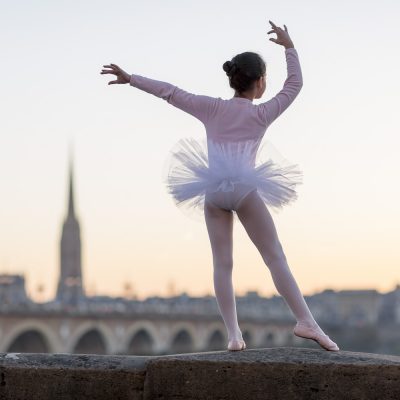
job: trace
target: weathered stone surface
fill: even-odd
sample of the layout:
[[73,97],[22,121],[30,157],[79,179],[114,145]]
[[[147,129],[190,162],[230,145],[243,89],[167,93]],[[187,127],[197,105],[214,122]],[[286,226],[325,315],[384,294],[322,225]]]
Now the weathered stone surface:
[[400,357],[367,353],[345,352],[347,351],[332,352],[316,349],[282,347],[234,352],[220,352],[160,357],[148,364],[144,392],[144,400],[153,399],[173,399],[198,400],[249,399],[253,400],[288,399],[320,400],[325,399],[386,399],[400,400]]
[[160,356],[125,356],[19,353],[0,353],[0,400],[20,399],[34,400],[125,399],[178,399],[182,400],[263,399],[358,399],[400,399],[400,357],[367,353],[359,353],[343,351],[331,352],[319,349],[280,347],[233,352],[223,351]]
[[102,399],[123,400],[127,399],[138,400],[143,399],[143,389],[146,372],[146,363],[149,357],[135,356],[120,356],[73,354],[5,353],[0,353],[0,400],[78,400],[82,399],[89,400]]

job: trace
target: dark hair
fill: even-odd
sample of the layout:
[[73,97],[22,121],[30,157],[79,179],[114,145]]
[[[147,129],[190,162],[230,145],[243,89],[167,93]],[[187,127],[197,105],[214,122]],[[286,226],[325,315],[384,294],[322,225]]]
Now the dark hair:
[[233,57],[231,61],[226,61],[222,67],[229,79],[230,87],[234,89],[239,93],[251,89],[255,81],[264,75],[266,71],[266,66],[265,62],[259,54],[252,52],[244,52]]

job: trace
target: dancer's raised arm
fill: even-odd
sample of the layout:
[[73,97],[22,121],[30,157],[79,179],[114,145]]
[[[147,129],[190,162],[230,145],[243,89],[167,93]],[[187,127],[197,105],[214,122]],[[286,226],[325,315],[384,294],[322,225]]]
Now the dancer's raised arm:
[[122,83],[128,83],[132,86],[163,99],[174,106],[194,116],[204,123],[207,121],[214,112],[216,108],[216,99],[208,96],[192,94],[176,86],[169,83],[152,79],[136,74],[129,74],[113,63],[108,65],[104,65],[108,70],[102,70],[101,74],[110,73],[117,75],[117,80],[108,82],[109,84]]
[[301,89],[303,84],[302,73],[297,52],[290,37],[286,26],[284,24],[284,30],[278,27],[270,21],[272,28],[268,33],[276,33],[278,38],[270,38],[270,40],[285,47],[285,52],[287,68],[287,77],[281,90],[281,91],[268,101],[259,105],[262,117],[266,125],[270,125],[275,119],[287,109],[297,96]]

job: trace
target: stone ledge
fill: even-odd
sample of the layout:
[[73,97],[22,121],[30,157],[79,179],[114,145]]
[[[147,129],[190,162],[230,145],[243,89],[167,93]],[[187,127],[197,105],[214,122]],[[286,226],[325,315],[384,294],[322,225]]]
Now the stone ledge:
[[119,399],[148,400],[152,399],[223,400],[314,399],[400,399],[400,357],[368,353],[342,351],[332,352],[319,349],[279,347],[262,349],[249,349],[238,352],[221,351],[159,356],[119,356],[74,354],[0,353],[0,399],[42,400]]

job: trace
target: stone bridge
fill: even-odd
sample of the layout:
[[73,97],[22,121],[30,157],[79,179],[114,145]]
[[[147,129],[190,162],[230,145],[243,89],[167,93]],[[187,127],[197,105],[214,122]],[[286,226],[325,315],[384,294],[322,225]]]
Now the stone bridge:
[[[52,315],[42,313],[34,314],[30,313],[17,315],[0,315],[0,352],[102,354],[149,355],[186,353],[202,351],[222,350],[226,349],[227,341],[225,329],[222,320],[210,315],[209,319],[197,316],[182,318],[166,315],[140,315],[139,318],[107,315],[85,316],[69,316],[64,314]],[[242,332],[248,346],[253,348],[300,344],[303,339],[293,336],[292,329],[295,324],[287,322],[271,323],[249,321],[242,321],[241,326]]]

